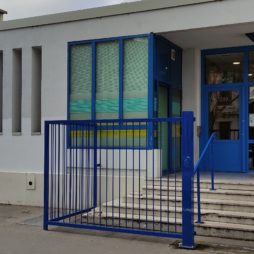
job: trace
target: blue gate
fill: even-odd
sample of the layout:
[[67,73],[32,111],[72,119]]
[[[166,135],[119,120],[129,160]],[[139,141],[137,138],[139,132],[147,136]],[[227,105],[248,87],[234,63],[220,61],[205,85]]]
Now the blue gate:
[[[193,197],[193,127],[194,116],[192,112],[183,112],[182,117],[177,118],[157,119],[100,120],[92,121],[45,121],[45,162],[44,185],[44,229],[47,230],[49,225],[100,230],[177,238],[182,239],[181,246],[185,248],[194,248]],[[169,175],[163,176],[163,170],[165,153],[172,154],[170,164]],[[165,149],[165,139],[168,146]]]

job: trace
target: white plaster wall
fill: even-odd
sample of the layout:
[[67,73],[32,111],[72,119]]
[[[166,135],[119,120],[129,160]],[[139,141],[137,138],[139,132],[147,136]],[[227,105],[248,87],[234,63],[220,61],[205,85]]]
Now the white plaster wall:
[[194,131],[194,144],[195,162],[199,156],[199,146],[198,127],[202,124],[200,119],[201,115],[201,102],[200,104],[201,98],[201,61],[200,50],[196,49],[185,49],[183,52],[183,64],[182,68],[183,74],[183,111],[193,111],[195,116]]
[[[22,197],[29,196],[32,204],[36,204],[32,192],[24,192],[24,179],[16,174],[29,172],[38,173],[43,173],[43,127],[41,136],[31,136],[31,83],[32,77],[31,70],[32,46],[42,46],[42,125],[45,120],[67,119],[67,42],[71,41],[92,39],[155,32],[166,32],[240,23],[253,22],[253,10],[254,4],[253,0],[233,0],[227,1],[148,12],[88,20],[61,24],[4,31],[0,31],[0,48],[3,52],[4,71],[3,76],[3,105],[3,134],[0,138],[0,172],[13,172],[13,180],[17,184],[9,185],[5,184],[5,188],[0,197],[0,201],[9,200],[7,196],[16,193],[25,193]],[[200,83],[199,79],[200,63],[200,52],[196,49],[185,49],[183,56],[183,110],[194,110],[197,120],[195,125],[200,125]],[[22,92],[22,136],[12,136],[11,128],[12,92],[12,48],[22,48],[23,63]],[[5,173],[0,173],[0,187],[5,178]],[[198,151],[198,140],[195,133],[195,151]],[[42,194],[41,189],[37,192]]]

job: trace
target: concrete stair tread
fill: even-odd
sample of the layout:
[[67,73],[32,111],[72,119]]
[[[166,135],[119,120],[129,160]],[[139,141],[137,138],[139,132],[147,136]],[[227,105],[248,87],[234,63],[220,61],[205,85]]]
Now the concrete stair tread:
[[108,218],[120,219],[135,220],[136,220],[144,222],[146,222],[146,221],[150,223],[154,221],[156,223],[175,223],[179,225],[183,224],[181,219],[173,218],[168,218],[155,216],[147,215],[148,216],[143,215],[127,214],[120,214],[120,217],[118,212],[113,214],[111,213],[105,213],[104,210],[101,214],[101,217],[109,219]]
[[[254,202],[250,201],[243,201],[223,199],[216,199],[216,200],[212,198],[202,198],[202,194],[201,197],[201,205],[205,203],[210,204],[221,204],[232,205],[236,205],[241,206],[241,205],[254,207]],[[166,197],[168,196],[164,196],[160,197],[159,195],[147,195],[141,194],[140,197],[141,200],[147,199],[145,198],[152,200],[150,199],[165,201],[176,201],[181,202],[182,198],[178,196],[176,197],[172,196]],[[139,198],[139,194],[138,193],[134,193],[134,198]],[[133,197],[133,194],[129,194],[128,197],[131,198]],[[197,200],[195,197],[194,201],[196,202]]]
[[[254,182],[246,179],[247,180],[242,181],[237,179],[232,180],[231,178],[230,180],[224,179],[220,179],[215,177],[215,186],[216,188],[216,184],[224,184],[241,185],[250,185],[254,187]],[[174,182],[176,181],[177,183],[182,182],[182,179],[180,178],[176,178],[176,180],[173,178],[162,178],[161,180],[158,178],[153,179],[155,180],[151,179],[147,179],[147,182],[160,182],[165,183],[170,182]],[[202,176],[200,182],[202,183],[211,184],[211,180],[209,179],[202,179]],[[194,180],[194,184],[195,183],[198,181]]]
[[[120,217],[118,213],[111,214],[107,214],[104,212],[102,212],[100,217],[108,219],[110,218],[119,219],[133,220],[137,220],[141,222],[146,222],[150,223],[154,221],[156,223],[171,223],[179,225],[183,224],[181,219],[169,218],[154,216],[137,215],[127,214],[120,214]],[[199,224],[195,223],[195,227],[213,228],[227,230],[234,230],[243,231],[254,232],[254,226],[250,225],[234,224],[230,223],[226,223],[216,222],[206,221],[205,223]]]
[[254,226],[252,225],[235,224],[233,223],[225,223],[219,222],[205,221],[204,223],[200,224],[195,223],[195,226],[206,227],[212,228],[223,229],[228,230],[226,229],[235,230],[246,231],[250,232],[254,232]]
[[[232,195],[230,194],[244,195],[253,196],[254,198],[254,193],[253,191],[241,190],[233,190],[217,189],[214,191],[209,190],[211,189],[200,189],[201,193],[210,193],[219,194],[223,194]],[[165,186],[153,186],[150,185],[143,187],[144,193],[147,188],[147,190],[162,191],[168,191],[166,190],[173,191],[182,191],[182,188],[180,187],[174,188],[176,187],[169,186],[169,188],[168,188]],[[194,189],[195,193],[197,190],[195,187]]]
[[[134,203],[134,207],[133,204],[128,202],[126,203],[118,200],[114,200],[114,201],[115,202],[111,201],[106,204],[102,204],[105,210],[106,206],[110,207],[119,208],[125,208],[132,209],[130,208],[146,210],[145,209],[147,208],[149,210],[162,211],[162,212],[166,211],[173,212],[182,212],[182,208],[180,207],[168,207],[164,205],[164,206],[140,204]],[[247,218],[254,219],[254,213],[242,212],[226,211],[220,210],[202,209],[201,212],[202,215],[213,214],[215,214],[221,216],[230,216],[240,218]],[[198,213],[197,209],[194,209],[194,213],[196,214]]]

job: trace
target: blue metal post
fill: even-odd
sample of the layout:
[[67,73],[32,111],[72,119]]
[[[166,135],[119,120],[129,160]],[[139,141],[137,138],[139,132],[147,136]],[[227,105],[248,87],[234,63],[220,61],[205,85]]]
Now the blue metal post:
[[94,145],[94,202],[93,204],[95,209],[97,206],[97,127],[96,122],[93,127],[94,135],[94,141],[93,139]]
[[193,112],[183,112],[182,115],[182,242],[180,248],[191,249],[195,248],[194,237],[194,219],[193,212],[194,214],[193,207],[193,174],[194,170],[193,151],[194,144],[193,139],[193,127],[194,117]]
[[201,216],[201,199],[200,195],[201,197],[200,188],[200,172],[198,168],[197,173],[197,197],[198,213],[198,218],[197,223],[200,223],[198,224],[202,223]]
[[48,230],[48,205],[49,179],[49,125],[46,121],[45,125],[44,134],[44,156],[44,211],[43,224],[43,228],[44,230]]
[[214,156],[213,145],[214,139],[211,144],[210,159],[210,165],[211,169],[210,167],[211,173],[211,190],[213,191],[215,190],[214,183]]

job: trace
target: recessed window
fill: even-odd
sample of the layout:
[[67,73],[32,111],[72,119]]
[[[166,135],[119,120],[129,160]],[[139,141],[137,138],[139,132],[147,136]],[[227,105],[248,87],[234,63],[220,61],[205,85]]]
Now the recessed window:
[[12,130],[13,134],[20,134],[21,132],[21,122],[22,102],[22,50],[20,49],[14,49],[13,52],[13,62],[12,83]]
[[42,70],[42,56],[41,47],[33,47],[32,50],[32,83],[31,110],[31,116],[32,116],[31,120],[31,124],[32,134],[37,134],[41,133],[41,90]]
[[208,55],[205,60],[206,64],[206,84],[220,84],[235,83],[239,83],[243,82],[244,67],[243,58],[244,60],[243,53],[225,53],[227,54]]

